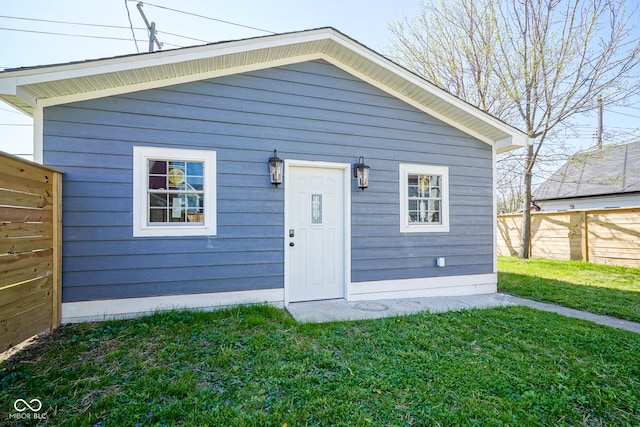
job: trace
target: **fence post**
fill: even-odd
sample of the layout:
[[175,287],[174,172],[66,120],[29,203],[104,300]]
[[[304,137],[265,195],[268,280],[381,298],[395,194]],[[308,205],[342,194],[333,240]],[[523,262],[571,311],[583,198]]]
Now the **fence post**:
[[581,240],[582,260],[589,263],[589,253],[588,230],[588,212],[584,211],[581,214]]
[[52,225],[53,227],[53,251],[52,268],[53,272],[52,279],[52,329],[58,328],[61,322],[61,301],[62,269],[62,174],[59,172],[54,172],[52,181],[53,211]]

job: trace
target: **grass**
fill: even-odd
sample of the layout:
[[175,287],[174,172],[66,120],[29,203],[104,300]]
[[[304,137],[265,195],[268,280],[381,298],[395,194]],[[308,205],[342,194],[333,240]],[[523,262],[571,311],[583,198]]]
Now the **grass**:
[[426,313],[380,320],[312,325],[295,323],[284,311],[268,306],[251,306],[213,312],[168,312],[133,320],[64,326],[0,365],[0,425],[32,425],[10,417],[15,399],[40,399],[48,419],[41,424],[61,426],[172,426],[176,425],[299,426],[549,425],[592,426],[640,424],[640,335],[522,307],[515,307],[433,314]]
[[579,261],[563,261],[540,259],[531,259],[523,260],[513,257],[498,257],[498,291],[539,301],[555,303],[573,308],[630,320],[640,322],[640,268],[625,267],[593,264]]

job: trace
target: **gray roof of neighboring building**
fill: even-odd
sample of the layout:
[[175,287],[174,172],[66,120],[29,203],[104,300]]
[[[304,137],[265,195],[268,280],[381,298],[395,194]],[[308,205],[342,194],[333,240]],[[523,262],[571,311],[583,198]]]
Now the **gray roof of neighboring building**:
[[640,192],[640,142],[630,143],[631,144],[606,146],[598,150],[580,153],[574,156],[549,178],[536,189],[533,194],[535,200],[550,200]]

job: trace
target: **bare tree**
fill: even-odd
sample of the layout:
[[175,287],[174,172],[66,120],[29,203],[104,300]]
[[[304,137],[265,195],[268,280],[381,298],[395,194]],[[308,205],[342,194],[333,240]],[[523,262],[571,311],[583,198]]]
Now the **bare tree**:
[[525,150],[524,169],[522,240],[519,254],[521,258],[529,258],[531,193],[533,170],[543,145],[553,134],[554,129],[574,116],[592,109],[597,95],[604,95],[606,105],[618,104],[640,88],[640,40],[633,33],[638,17],[637,9],[627,11],[625,0],[510,0],[498,2],[494,0],[460,0],[453,2],[442,0],[423,0],[420,16],[391,23],[390,27],[396,37],[392,56],[430,81],[486,111],[508,122],[515,123],[525,131],[532,142]]

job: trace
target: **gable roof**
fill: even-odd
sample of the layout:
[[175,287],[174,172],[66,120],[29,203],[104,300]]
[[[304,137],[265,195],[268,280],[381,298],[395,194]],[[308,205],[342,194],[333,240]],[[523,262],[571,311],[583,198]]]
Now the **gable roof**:
[[31,115],[38,108],[171,85],[312,60],[322,59],[476,138],[494,146],[499,153],[526,145],[528,140],[526,134],[432,84],[415,74],[332,28],[310,30],[215,43],[178,49],[45,66],[21,68],[0,72],[0,99]]
[[640,141],[631,144],[612,146],[606,146],[599,150],[581,153],[574,156],[535,190],[534,195],[535,200],[548,200],[619,194],[640,192]]

